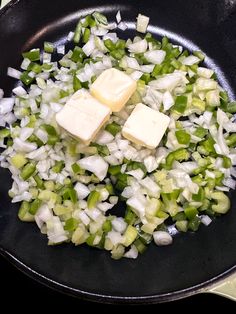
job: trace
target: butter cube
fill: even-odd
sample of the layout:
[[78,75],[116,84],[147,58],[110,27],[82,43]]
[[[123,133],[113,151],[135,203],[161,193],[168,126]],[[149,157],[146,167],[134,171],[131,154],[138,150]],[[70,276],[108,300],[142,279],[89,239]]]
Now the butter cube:
[[123,72],[113,68],[104,71],[94,82],[91,86],[90,90],[92,95],[96,98],[101,102],[108,106],[114,112],[119,112],[124,106],[136,89],[136,82],[129,76]]
[[150,149],[156,148],[160,142],[169,124],[170,120],[168,116],[153,109],[141,103],[140,103],[135,106],[135,108],[125,123],[122,130],[122,135],[129,140],[135,143],[140,145],[145,146]]
[[109,108],[101,103],[96,99],[90,95],[90,93],[85,90],[81,89],[74,94],[68,101],[62,109],[61,111],[56,114],[56,120],[59,125],[73,136],[79,139],[87,145],[94,139],[99,130],[108,119],[109,119],[111,111]]

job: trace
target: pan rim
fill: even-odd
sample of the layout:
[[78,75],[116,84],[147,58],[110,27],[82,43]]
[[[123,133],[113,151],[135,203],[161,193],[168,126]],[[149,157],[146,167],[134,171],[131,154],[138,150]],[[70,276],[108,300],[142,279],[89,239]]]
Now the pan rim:
[[209,292],[210,288],[220,282],[225,280],[227,278],[236,273],[236,264],[222,273],[208,280],[188,288],[183,289],[161,294],[156,294],[144,296],[123,296],[103,294],[85,291],[77,288],[74,288],[55,280],[50,278],[47,276],[40,273],[28,266],[17,258],[13,254],[2,248],[0,248],[0,254],[14,266],[23,273],[32,279],[36,280],[36,281],[61,293],[76,297],[86,301],[91,301],[99,303],[114,304],[153,304],[174,301],[195,295],[200,293]]

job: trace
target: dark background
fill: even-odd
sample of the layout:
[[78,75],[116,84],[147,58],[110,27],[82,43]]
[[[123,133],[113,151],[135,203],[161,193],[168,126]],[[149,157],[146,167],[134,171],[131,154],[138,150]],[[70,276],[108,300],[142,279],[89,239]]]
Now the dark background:
[[[82,306],[85,305],[87,310],[95,306],[97,311],[102,310],[103,312],[106,310],[110,311],[114,309],[114,305],[97,304],[80,300],[57,292],[33,280],[22,273],[1,256],[0,259],[0,267],[1,277],[0,281],[1,297],[1,308],[9,307],[9,297],[18,309],[23,309],[32,313],[36,307],[38,311],[44,310],[43,311],[52,309],[54,312],[63,308],[67,309],[69,313],[73,312],[74,307],[79,311]],[[232,301],[215,295],[207,294],[200,295],[197,295],[184,299],[167,303],[147,306],[141,305],[138,306],[138,310],[159,309],[163,309],[167,310],[173,307],[176,310],[181,309],[191,311],[198,308],[202,310],[207,309],[208,305],[228,306],[236,304]],[[124,305],[121,309],[130,309],[130,306]],[[34,305],[30,310],[29,303]],[[134,306],[133,309],[136,310],[137,306]]]

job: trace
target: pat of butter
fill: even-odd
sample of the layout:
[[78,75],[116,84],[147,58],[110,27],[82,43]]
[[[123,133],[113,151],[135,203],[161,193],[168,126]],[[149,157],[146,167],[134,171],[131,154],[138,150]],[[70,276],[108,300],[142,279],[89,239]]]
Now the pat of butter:
[[135,108],[125,123],[122,130],[122,135],[129,140],[137,144],[148,147],[148,148],[153,149],[157,147],[161,140],[169,124],[170,120],[168,116],[153,109],[141,103],[140,103],[135,106]]
[[113,68],[104,71],[94,82],[91,86],[90,90],[92,95],[98,99],[101,102],[110,107],[113,112],[119,112],[124,106],[136,89],[136,82],[129,76],[123,72]]
[[73,136],[79,139],[87,145],[94,139],[99,130],[110,117],[111,110],[106,106],[101,103],[87,92],[86,90],[81,89],[74,94],[68,101],[62,109],[61,111],[56,114],[56,120],[59,125]]

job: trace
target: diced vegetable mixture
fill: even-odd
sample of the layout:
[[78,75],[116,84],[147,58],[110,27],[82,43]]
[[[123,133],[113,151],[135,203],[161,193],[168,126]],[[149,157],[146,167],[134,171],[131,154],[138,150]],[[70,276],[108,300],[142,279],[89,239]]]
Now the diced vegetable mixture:
[[[66,45],[56,46],[50,42],[45,42],[43,47],[24,52],[20,70],[8,68],[8,75],[18,80],[10,98],[0,90],[0,166],[11,171],[13,182],[9,195],[14,203],[21,202],[18,215],[20,220],[30,222],[35,221],[41,232],[47,235],[49,246],[71,241],[76,245],[86,244],[93,247],[110,251],[112,258],[137,258],[153,240],[157,246],[172,244],[175,233],[197,231],[200,225],[209,225],[215,217],[226,213],[230,208],[229,190],[235,188],[236,142],[236,126],[235,122],[236,102],[232,102],[217,81],[214,71],[203,66],[204,54],[199,51],[190,52],[171,43],[166,36],[159,40],[147,31],[149,18],[140,14],[137,19],[137,36],[124,40],[127,27],[119,11],[116,16],[117,23],[109,23],[103,14],[95,12],[79,20],[74,32],[69,32]],[[57,123],[56,116],[72,101],[71,107],[75,106],[70,97],[79,91],[85,93],[103,72],[113,68],[124,73],[136,83],[136,89],[122,108],[111,112],[108,120],[104,121],[88,143],[84,143]],[[127,139],[124,126],[139,103],[168,117],[164,130],[160,114],[160,141],[157,147],[148,146],[147,141],[154,136],[150,130],[134,120],[126,129],[135,127],[138,132],[131,130]],[[114,206],[118,213],[121,202],[126,205],[125,214],[113,215]],[[137,141],[145,132],[144,141]],[[66,126],[73,122],[68,120]],[[117,30],[122,39],[117,36]]]

